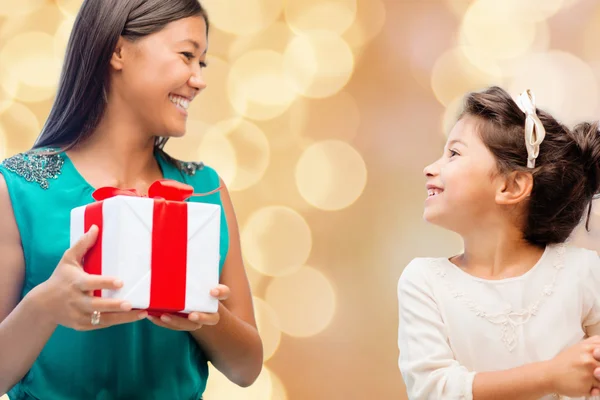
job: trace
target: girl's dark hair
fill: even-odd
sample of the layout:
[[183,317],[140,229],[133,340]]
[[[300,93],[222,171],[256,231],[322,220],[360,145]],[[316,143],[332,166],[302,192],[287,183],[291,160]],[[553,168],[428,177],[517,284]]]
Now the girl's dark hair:
[[527,152],[524,135],[525,115],[507,92],[500,88],[493,86],[481,92],[469,93],[466,97],[463,111],[460,118],[466,115],[475,116],[480,122],[478,130],[483,142],[496,158],[499,171],[503,173],[514,171],[530,171],[533,176],[533,187],[528,204],[528,210],[524,231],[524,239],[538,246],[565,242],[580,222],[587,207],[586,229],[589,229],[591,202],[600,189],[600,135],[597,122],[579,124],[571,130],[559,122],[548,113],[538,109],[537,114],[547,133],[541,145],[534,169],[527,168]]
[[[48,118],[33,147],[59,147],[66,151],[88,136],[97,126],[105,110],[107,86],[110,59],[120,37],[133,41],[159,31],[171,22],[188,17],[200,16],[204,17],[208,32],[209,21],[205,10],[197,0],[84,0],[74,24],[67,48],[56,97]],[[168,138],[157,137],[155,143],[157,150],[170,161],[175,161],[165,154],[163,149]]]

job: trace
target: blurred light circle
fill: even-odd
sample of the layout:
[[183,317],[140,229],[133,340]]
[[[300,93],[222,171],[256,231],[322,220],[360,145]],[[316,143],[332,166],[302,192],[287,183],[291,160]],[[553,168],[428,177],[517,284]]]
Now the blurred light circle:
[[252,123],[239,118],[235,118],[219,122],[211,127],[208,131],[208,135],[226,137],[234,149],[237,168],[233,179],[228,186],[231,191],[239,191],[247,189],[257,183],[264,175],[270,161],[270,149],[268,140],[262,130]]
[[21,34],[7,41],[0,52],[0,63],[11,72],[13,77],[17,79],[19,82],[29,86],[47,88],[56,86],[60,75],[61,65],[56,59],[53,52],[54,41],[53,37],[46,33],[40,32],[30,32]]
[[353,73],[354,67],[354,56],[349,46],[341,37],[334,33],[326,31],[315,31],[299,35],[290,41],[284,54],[284,67],[288,77],[298,92],[307,97],[318,98],[331,96],[339,91],[347,84]]
[[457,121],[458,117],[462,111],[464,102],[464,96],[460,96],[453,100],[446,108],[443,115],[442,124],[442,128],[445,136],[447,137]]
[[279,277],[272,280],[266,290],[265,299],[277,313],[282,331],[291,336],[298,337],[307,337],[315,335],[323,331],[331,322],[335,313],[336,301],[334,290],[328,279],[320,272],[313,268],[305,266],[294,274],[283,277]]
[[444,0],[447,6],[456,17],[462,18],[471,5],[475,0]]
[[253,299],[256,323],[257,323],[257,328],[263,343],[263,360],[266,361],[270,359],[279,347],[281,336],[277,314],[267,302],[260,298],[254,297]]
[[297,107],[293,116],[294,120],[293,126],[298,129],[298,134],[317,140],[328,139],[336,139],[350,141],[355,138],[358,132],[361,120],[359,107],[354,97],[346,91],[341,91],[333,96],[321,99],[309,99],[305,105],[306,111]]
[[287,110],[297,96],[292,86],[286,78],[283,69],[283,58],[281,54],[271,50],[256,50],[245,54],[236,60],[231,69],[228,82],[228,91],[230,100],[235,110],[243,115],[256,120],[267,120],[277,117]]
[[189,112],[190,117],[209,123],[216,123],[239,115],[230,102],[227,90],[230,71],[230,65],[222,59],[214,56],[208,55],[207,60],[208,67],[203,70],[203,77],[207,85],[205,89],[194,99],[190,105]]
[[74,18],[77,14],[83,3],[83,0],[54,0],[62,13],[69,18]]
[[600,36],[600,3],[594,11],[583,30],[583,53],[586,59],[591,60],[600,60],[600,53],[598,50],[598,39]]
[[201,138],[200,144],[197,151],[198,157],[196,158],[218,171],[220,176],[227,186],[231,185],[236,174],[237,168],[237,161],[235,151],[231,142],[226,136],[221,135],[218,131],[209,129]]
[[256,34],[236,37],[229,47],[229,59],[234,60],[252,51],[259,50],[271,50],[281,54],[284,52],[289,41],[293,38],[295,34],[285,22],[277,21],[266,29]]
[[56,59],[62,63],[65,57],[67,47],[74,23],[74,18],[65,18],[59,26],[55,33],[54,38],[54,54]]
[[285,3],[285,13],[286,21],[295,32],[308,32],[316,30],[324,30],[342,34],[350,27],[355,20],[357,9],[357,0],[287,0]]
[[221,30],[240,36],[254,34],[269,27],[280,15],[282,11],[282,0],[276,0],[203,0],[202,4],[206,9],[212,24]]
[[460,34],[462,43],[468,52],[474,52],[476,56],[481,55],[492,58],[501,59],[514,58],[527,52],[533,44],[535,36],[535,25],[528,14],[523,14],[515,5],[514,0],[505,0],[501,1],[491,0],[477,0],[469,7],[463,19]]
[[0,126],[0,161],[6,158],[7,154],[6,149],[7,144],[6,142],[6,138],[3,128],[2,130],[2,126]]
[[266,366],[263,366],[260,374],[256,380],[251,386],[244,388],[237,385],[231,381],[211,364],[209,364],[209,377],[203,397],[207,399],[222,400],[262,400],[271,399],[273,388],[271,377],[272,373]]
[[40,132],[40,123],[36,115],[26,106],[17,102],[6,102],[0,105],[0,127],[5,134],[5,152],[11,154],[29,149],[33,144]]
[[336,140],[328,140],[313,144],[306,149],[299,159],[296,167],[295,176],[299,192],[306,201],[315,207],[325,210],[338,210],[349,206],[357,200],[364,190],[367,180],[367,169],[364,161],[359,153],[351,146],[344,142]]
[[10,17],[26,15],[34,12],[43,7],[47,2],[47,0],[2,0],[0,3],[0,17]]
[[[441,104],[447,106],[451,101],[460,96],[464,96],[467,92],[484,88],[493,84],[502,85],[502,71],[494,61],[481,56],[477,61],[477,66],[472,63],[466,56],[462,46],[448,50],[437,59],[434,65],[431,76],[431,83],[434,94]],[[485,67],[478,67],[482,65]]]
[[210,127],[210,125],[202,121],[189,118],[186,125],[186,134],[182,137],[170,138],[165,146],[165,150],[171,155],[177,159],[185,161],[196,161],[194,162],[205,161],[199,158],[198,151],[202,141],[207,132]]
[[271,372],[272,392],[272,396],[270,400],[287,400],[288,398],[286,389],[283,383],[279,378],[278,376],[272,373]]
[[522,59],[511,72],[513,77],[508,87],[512,95],[516,96],[526,89],[531,89],[535,94],[537,106],[554,114],[556,118],[568,124],[573,124],[582,120],[597,119],[596,110],[598,106],[598,83],[591,67],[572,54],[562,51],[554,50],[549,52],[531,55]]
[[291,208],[280,206],[267,206],[252,213],[246,222],[241,232],[243,254],[253,268],[268,276],[282,276],[292,274],[301,268],[308,258],[312,247],[312,238],[310,229],[304,218]]
[[536,22],[545,20],[553,16],[562,9],[569,0],[509,0],[512,2],[512,6],[522,15],[522,18],[526,18]]
[[371,0],[367,1],[359,1],[357,7],[356,18],[350,27],[343,33],[343,37],[349,45],[355,48],[359,48],[366,45],[378,35],[382,30],[386,21],[386,9],[382,0]]

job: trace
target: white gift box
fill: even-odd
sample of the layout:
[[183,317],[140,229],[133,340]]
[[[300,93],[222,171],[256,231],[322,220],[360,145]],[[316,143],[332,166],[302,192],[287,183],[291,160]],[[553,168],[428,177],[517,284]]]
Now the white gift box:
[[[71,213],[71,246],[94,224],[100,228],[98,240],[84,260],[84,269],[90,273],[96,273],[121,279],[123,283],[122,289],[97,291],[96,295],[106,298],[115,298],[129,301],[135,309],[174,313],[189,313],[193,311],[212,313],[217,312],[219,302],[208,293],[219,284],[219,278],[221,205],[205,203],[169,201],[143,197],[118,195],[95,203],[73,209]],[[173,299],[180,299],[176,302],[178,310],[173,310]],[[160,207],[159,216],[156,207]]]

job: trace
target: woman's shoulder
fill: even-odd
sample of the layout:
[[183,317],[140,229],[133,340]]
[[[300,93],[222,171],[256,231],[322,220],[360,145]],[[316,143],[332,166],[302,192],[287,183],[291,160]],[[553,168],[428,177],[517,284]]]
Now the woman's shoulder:
[[58,178],[62,172],[65,161],[64,157],[53,149],[45,148],[34,149],[12,155],[0,162],[0,173],[2,173],[9,186],[18,183],[37,186],[42,189],[48,189],[52,181]]
[[214,203],[221,203],[221,197],[217,194],[222,188],[223,184],[219,175],[215,169],[201,161],[187,161],[176,158],[164,152],[161,156],[164,175],[165,178],[179,181],[193,187],[196,196],[192,197],[190,201],[196,201]]

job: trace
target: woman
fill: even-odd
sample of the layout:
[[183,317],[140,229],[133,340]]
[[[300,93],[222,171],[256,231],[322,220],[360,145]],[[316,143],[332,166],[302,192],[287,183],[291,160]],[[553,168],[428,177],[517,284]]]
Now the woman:
[[[167,139],[184,135],[188,106],[205,86],[202,74],[207,50],[208,18],[198,0],[85,0],[79,12],[69,42],[57,96],[46,125],[32,150],[9,158],[0,165],[0,304],[0,393],[8,392],[11,399],[201,399],[208,377],[207,360],[239,386],[249,386],[259,375],[262,365],[262,345],[253,315],[252,298],[241,255],[238,228],[229,194],[215,171],[200,163],[175,161],[162,150]],[[69,248],[69,213],[72,208],[90,203],[94,188],[109,186],[135,189],[145,194],[151,182],[165,177],[192,185],[198,194],[221,188],[217,193],[193,199],[222,205],[220,285],[210,294],[221,300],[217,314],[191,313],[187,319],[168,314],[158,318],[131,309],[127,302],[91,297],[92,290],[118,288],[122,283],[111,278],[88,275],[81,269],[81,260],[98,237],[94,227],[78,242]]]

